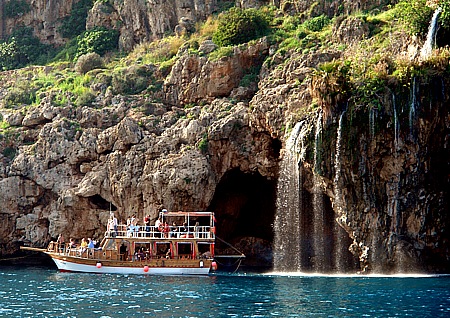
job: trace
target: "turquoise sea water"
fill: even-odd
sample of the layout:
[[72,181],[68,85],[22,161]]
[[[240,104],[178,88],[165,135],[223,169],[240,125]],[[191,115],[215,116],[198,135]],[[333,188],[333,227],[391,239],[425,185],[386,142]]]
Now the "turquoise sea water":
[[0,267],[0,317],[202,317],[400,317],[450,317],[450,276],[404,277],[326,276],[313,276],[241,273],[237,274],[222,274],[200,277],[175,276],[171,277],[156,277],[60,273],[53,269]]

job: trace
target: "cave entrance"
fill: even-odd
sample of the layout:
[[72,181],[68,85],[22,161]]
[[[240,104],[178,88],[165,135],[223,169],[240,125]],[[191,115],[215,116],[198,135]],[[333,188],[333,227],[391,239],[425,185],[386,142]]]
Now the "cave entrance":
[[[217,223],[217,236],[222,239],[234,245],[239,242],[242,238],[250,237],[264,240],[272,244],[274,235],[272,225],[275,213],[276,201],[276,180],[270,180],[262,176],[258,173],[245,173],[236,168],[225,173],[217,186],[213,199],[208,209],[215,212]],[[217,239],[216,244],[217,254],[221,254],[222,250],[229,247]],[[242,250],[247,256],[247,261],[251,255],[248,255],[248,251]]]
[[96,195],[89,197],[88,198],[90,203],[94,206],[99,209],[106,210],[117,211],[117,207],[113,204],[102,197],[100,195],[96,194]]

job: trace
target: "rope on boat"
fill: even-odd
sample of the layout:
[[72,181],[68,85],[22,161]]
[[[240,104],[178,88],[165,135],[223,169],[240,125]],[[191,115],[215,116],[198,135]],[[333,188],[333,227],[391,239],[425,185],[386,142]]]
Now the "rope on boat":
[[219,265],[229,266],[233,267],[234,266],[238,263],[239,263],[236,268],[233,272],[233,274],[237,272],[241,264],[243,258],[245,258],[245,255],[240,251],[229,243],[225,241],[216,235],[215,238],[219,240],[230,247],[235,251],[240,254],[241,258],[240,256],[233,264],[229,265],[222,263],[217,260],[217,258],[215,259],[217,263],[221,264]]
[[229,243],[225,241],[216,235],[215,238],[220,240],[220,241],[224,243],[240,254],[243,258],[244,257],[246,256],[240,251]]

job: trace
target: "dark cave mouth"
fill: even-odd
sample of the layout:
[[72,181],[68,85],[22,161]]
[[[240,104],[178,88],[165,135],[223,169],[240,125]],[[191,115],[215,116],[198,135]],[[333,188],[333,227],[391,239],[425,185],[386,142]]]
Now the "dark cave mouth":
[[272,225],[275,213],[276,205],[276,181],[267,180],[258,173],[252,174],[243,173],[237,168],[226,173],[218,185],[212,201],[209,210],[215,211],[218,224],[218,235],[225,239],[231,239],[244,236],[251,236],[273,241],[273,232]]
[[104,210],[117,211],[117,207],[111,202],[105,199],[101,196],[97,194],[88,198],[90,203],[97,208],[100,209]]
[[[243,238],[255,238],[272,244],[274,235],[272,227],[276,209],[276,192],[277,184],[276,180],[270,180],[258,173],[245,173],[236,168],[225,173],[216,188],[215,193],[208,210],[215,212],[217,223],[217,236],[227,242],[233,245],[237,243]],[[218,252],[228,247],[219,240],[216,243]]]

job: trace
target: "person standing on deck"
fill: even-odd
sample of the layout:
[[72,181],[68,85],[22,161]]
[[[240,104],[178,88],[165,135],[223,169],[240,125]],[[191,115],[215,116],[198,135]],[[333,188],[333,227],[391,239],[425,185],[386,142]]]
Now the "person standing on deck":
[[113,227],[115,235],[116,237],[118,234],[118,222],[117,218],[113,215]]
[[144,224],[146,233],[146,236],[149,237],[150,235],[150,215],[146,215],[148,216],[145,216],[144,220]]

